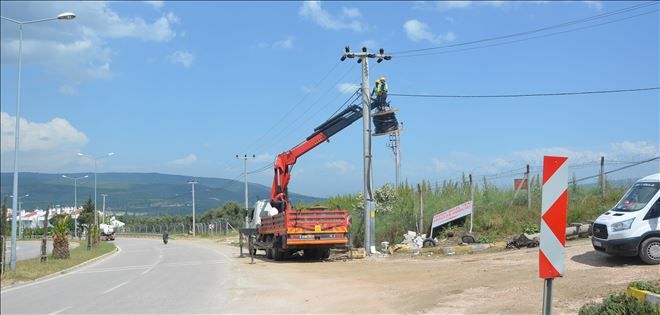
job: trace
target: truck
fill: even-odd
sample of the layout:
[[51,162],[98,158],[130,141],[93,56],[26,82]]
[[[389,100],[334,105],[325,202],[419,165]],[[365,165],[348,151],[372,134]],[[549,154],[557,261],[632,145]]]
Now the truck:
[[639,256],[646,264],[660,264],[660,228],[659,224],[660,210],[660,172],[637,180],[615,206],[598,217],[592,227],[592,244],[595,250],[616,256]]
[[316,259],[323,259],[329,257],[331,249],[345,247],[350,243],[349,231],[351,224],[351,217],[346,210],[321,207],[315,207],[304,209],[295,209],[289,200],[288,187],[291,177],[291,171],[298,158],[329,139],[333,135],[344,129],[362,117],[362,108],[357,105],[351,105],[322,124],[314,129],[313,133],[302,142],[291,149],[278,155],[274,163],[274,178],[272,183],[270,199],[257,202],[252,217],[252,226],[257,230],[254,245],[254,250],[264,250],[268,259],[281,260],[287,258],[294,253],[302,250],[305,257]]

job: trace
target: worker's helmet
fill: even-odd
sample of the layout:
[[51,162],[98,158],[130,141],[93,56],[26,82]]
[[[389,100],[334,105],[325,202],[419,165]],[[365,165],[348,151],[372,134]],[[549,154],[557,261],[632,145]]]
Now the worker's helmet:
[[378,80],[382,81],[386,81],[385,78],[386,77],[382,77]]
[[379,84],[381,80],[379,79],[378,79],[374,82],[377,84]]

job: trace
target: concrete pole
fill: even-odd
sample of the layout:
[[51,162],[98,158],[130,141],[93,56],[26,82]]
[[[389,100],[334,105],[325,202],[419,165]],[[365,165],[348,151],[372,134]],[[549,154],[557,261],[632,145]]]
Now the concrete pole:
[[248,197],[248,190],[247,169],[247,160],[251,158],[255,158],[257,156],[255,155],[250,156],[246,154],[245,155],[241,157],[238,155],[236,155],[236,158],[241,159],[244,161],[244,191],[245,209],[246,213],[245,218],[245,228],[248,228],[249,223],[248,202],[249,204]]
[[469,174],[470,192],[470,199],[472,203],[472,213],[470,216],[470,226],[469,233],[472,233],[473,225],[473,220],[475,208],[474,203],[474,191],[475,187],[472,174]]
[[109,195],[105,194],[101,194],[102,198],[103,196],[102,213],[102,218],[101,223],[103,223],[104,225],[105,213],[105,205],[106,197]]
[[419,224],[417,233],[421,235],[424,231],[424,209],[423,196],[423,192],[422,188],[420,184],[417,185],[418,189],[420,206],[420,209]]
[[18,71],[17,95],[15,128],[14,163],[13,186],[12,211],[11,246],[10,261],[10,270],[15,271],[16,267],[17,225],[18,194],[18,162],[20,119],[20,103],[21,79],[22,57],[22,24],[19,24],[19,48]]
[[192,180],[187,183],[192,185],[192,234],[194,238],[196,234],[195,221],[195,184],[197,184],[199,182],[195,180]]
[[371,110],[370,106],[371,100],[369,95],[370,87],[369,88],[368,60],[367,56],[360,56],[362,67],[362,88],[363,132],[363,149],[364,159],[363,163],[364,173],[364,198],[363,202],[365,223],[365,249],[368,256],[376,252],[375,245],[375,212],[372,208],[372,204],[373,198],[372,194],[371,171]]
[[527,196],[528,210],[531,210],[531,187],[530,171],[530,167],[528,163],[526,166],[526,171],[525,176],[527,183]]
[[396,168],[396,187],[398,188],[400,184],[400,168],[401,164],[400,151],[400,132],[397,131],[395,134],[396,148],[395,158]]
[[601,196],[604,197],[605,195],[605,191],[606,187],[605,186],[606,184],[604,166],[604,156],[601,156],[600,167],[600,182]]

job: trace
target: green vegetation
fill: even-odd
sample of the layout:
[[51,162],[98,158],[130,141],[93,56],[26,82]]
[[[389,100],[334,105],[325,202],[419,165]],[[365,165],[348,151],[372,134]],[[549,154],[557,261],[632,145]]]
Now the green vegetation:
[[[624,293],[619,293],[617,294],[611,294],[600,303],[589,303],[582,306],[577,314],[582,315],[599,315],[604,314],[608,315],[631,314],[637,314],[660,315],[660,306],[656,305],[653,305],[646,301],[640,301],[633,297],[628,296]],[[632,282],[629,286],[657,293],[660,288],[660,279],[648,282]]]
[[656,279],[658,280],[646,281],[639,281],[633,282],[628,286],[635,288],[651,292],[658,294],[660,294],[660,279]]
[[[541,199],[540,178],[536,175],[530,182],[532,200],[531,211],[527,206],[527,195],[525,191],[520,192],[513,200],[514,189],[503,189],[489,183],[484,179],[482,184],[476,185],[474,195],[475,203],[474,207],[475,213],[473,230],[477,235],[477,239],[484,241],[494,241],[503,240],[521,233],[534,233],[539,232]],[[377,242],[386,241],[398,244],[402,239],[402,235],[408,231],[416,231],[419,220],[419,194],[416,187],[404,182],[398,189],[384,186],[375,192],[376,206],[376,234]],[[569,186],[569,201],[567,219],[568,223],[592,220],[614,205],[623,194],[627,187],[608,185],[605,196],[601,196],[600,190],[596,187]],[[469,182],[465,177],[460,181],[445,181],[438,183],[422,182],[420,186],[424,197],[424,233],[428,234],[433,215],[467,201],[470,197]],[[326,206],[334,208],[347,209],[353,218],[353,225],[351,229],[355,245],[361,246],[363,224],[362,193],[331,197],[326,202]],[[452,228],[443,227],[434,229],[434,236],[444,237],[449,229],[459,233],[469,229],[469,219],[463,220],[459,219],[451,224]],[[395,195],[390,197],[389,190]]]
[[41,263],[39,258],[30,259],[17,261],[16,270],[12,271],[8,269],[1,279],[1,286],[5,286],[17,283],[17,282],[33,280],[51,274],[56,273],[107,253],[115,250],[116,246],[110,242],[103,242],[98,246],[89,251],[87,250],[85,244],[82,244],[76,248],[71,250],[69,259],[56,259],[51,255],[46,263]]

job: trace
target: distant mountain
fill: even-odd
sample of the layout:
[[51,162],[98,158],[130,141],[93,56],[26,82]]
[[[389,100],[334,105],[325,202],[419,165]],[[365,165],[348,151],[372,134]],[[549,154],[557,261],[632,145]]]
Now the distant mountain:
[[[125,211],[153,215],[175,215],[190,214],[192,209],[191,185],[187,183],[192,177],[186,176],[152,173],[97,173],[97,208],[101,209],[103,200],[100,194],[109,194],[106,198],[106,211]],[[31,173],[19,173],[19,196],[30,195],[22,200],[22,209],[44,208],[49,205],[74,206],[74,181],[63,177],[59,174]],[[240,204],[244,205],[244,182],[219,178],[197,177],[198,184],[195,185],[195,201],[196,211],[199,215],[209,209],[219,207],[228,201],[236,201]],[[78,181],[77,190],[78,206],[94,194],[94,182],[93,173],[65,174],[71,177],[81,177],[85,175],[90,177]],[[250,208],[256,200],[270,198],[270,188],[260,184],[248,183]],[[13,194],[13,173],[0,173],[0,192],[2,196]],[[312,203],[322,199],[293,193],[289,196],[293,203]],[[11,198],[8,198],[8,207],[11,207]]]

